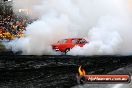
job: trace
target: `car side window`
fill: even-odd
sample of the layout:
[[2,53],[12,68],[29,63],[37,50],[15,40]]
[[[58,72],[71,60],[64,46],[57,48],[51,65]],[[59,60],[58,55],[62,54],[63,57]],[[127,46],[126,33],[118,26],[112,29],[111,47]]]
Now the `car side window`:
[[80,39],[82,40],[79,40],[79,44],[86,44],[88,42],[84,39]]
[[58,43],[63,44],[68,40],[66,39],[58,41]]

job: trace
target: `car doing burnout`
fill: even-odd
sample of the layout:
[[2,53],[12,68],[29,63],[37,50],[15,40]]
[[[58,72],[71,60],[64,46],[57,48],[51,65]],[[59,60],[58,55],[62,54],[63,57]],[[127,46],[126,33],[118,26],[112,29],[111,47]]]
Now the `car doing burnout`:
[[67,38],[69,39],[64,39],[59,41],[55,44],[52,45],[53,50],[58,51],[60,51],[66,53],[69,51],[71,51],[69,50],[76,46],[78,46],[82,47],[87,43],[89,43],[83,38]]

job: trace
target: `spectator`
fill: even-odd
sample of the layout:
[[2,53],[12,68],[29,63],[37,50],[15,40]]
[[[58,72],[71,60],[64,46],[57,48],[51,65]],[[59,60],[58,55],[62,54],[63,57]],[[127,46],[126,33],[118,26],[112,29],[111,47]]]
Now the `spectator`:
[[9,15],[5,16],[4,15],[0,16],[0,37],[1,39],[3,35],[5,39],[5,37],[8,38],[10,37],[8,36],[14,36],[21,37],[16,35],[23,35],[23,31],[27,29],[26,28],[27,24],[33,22],[33,21],[28,19],[25,17],[18,16],[14,15]]

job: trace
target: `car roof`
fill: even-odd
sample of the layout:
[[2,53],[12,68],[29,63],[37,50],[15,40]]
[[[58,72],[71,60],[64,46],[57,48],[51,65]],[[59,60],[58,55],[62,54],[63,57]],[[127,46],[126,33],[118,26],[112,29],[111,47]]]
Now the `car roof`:
[[69,40],[80,39],[85,39],[83,38],[67,38],[68,40],[71,39]]

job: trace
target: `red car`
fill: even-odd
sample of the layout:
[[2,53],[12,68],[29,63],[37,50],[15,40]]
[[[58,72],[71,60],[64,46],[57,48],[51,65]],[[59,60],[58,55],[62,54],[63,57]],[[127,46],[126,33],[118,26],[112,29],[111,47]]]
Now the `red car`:
[[69,39],[64,39],[59,41],[55,44],[52,45],[53,50],[58,51],[60,51],[66,53],[69,51],[70,51],[70,48],[71,50],[74,46],[78,46],[82,47],[87,43],[89,43],[83,38],[67,38]]

